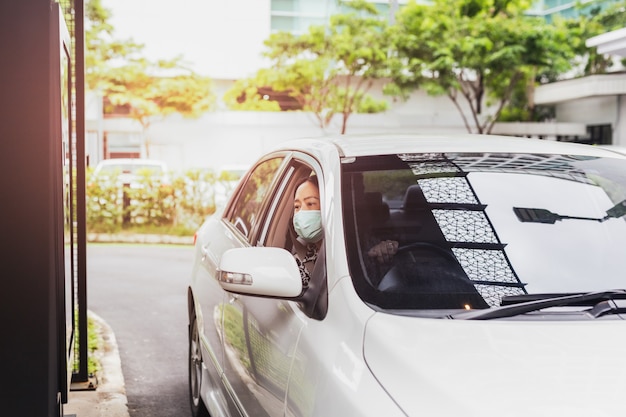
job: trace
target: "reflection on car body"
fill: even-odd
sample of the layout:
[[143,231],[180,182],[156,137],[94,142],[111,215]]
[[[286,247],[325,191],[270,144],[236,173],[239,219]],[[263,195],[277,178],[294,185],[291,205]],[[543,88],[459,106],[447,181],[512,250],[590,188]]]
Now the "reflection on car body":
[[[190,394],[193,414],[219,416],[374,416],[463,415],[467,416],[622,415],[626,410],[621,394],[626,388],[626,358],[621,348],[626,342],[626,286],[624,248],[626,244],[626,156],[591,146],[489,136],[438,137],[372,136],[295,140],[262,157],[246,174],[221,215],[210,219],[197,231],[196,252],[189,289],[189,348]],[[292,228],[293,197],[297,181],[313,173],[319,180],[324,240],[308,286],[304,288],[292,253],[295,237]],[[378,262],[368,255],[368,249],[381,240],[397,241],[398,247],[390,262]]]
[[214,188],[215,203],[217,207],[223,207],[241,179],[250,167],[241,165],[226,165],[228,166],[223,166],[217,171],[218,173]]

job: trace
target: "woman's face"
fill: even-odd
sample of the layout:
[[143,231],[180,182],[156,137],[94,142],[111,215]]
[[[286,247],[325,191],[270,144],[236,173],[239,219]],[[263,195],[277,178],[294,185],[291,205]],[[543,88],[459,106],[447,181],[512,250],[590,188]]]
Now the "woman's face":
[[302,184],[296,189],[294,201],[294,214],[302,210],[320,210],[320,204],[319,191],[317,187],[313,184],[307,181]]

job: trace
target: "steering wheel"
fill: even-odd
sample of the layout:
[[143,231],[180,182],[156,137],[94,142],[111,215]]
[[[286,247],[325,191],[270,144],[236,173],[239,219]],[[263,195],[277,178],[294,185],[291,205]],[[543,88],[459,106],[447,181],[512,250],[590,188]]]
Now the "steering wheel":
[[[458,266],[458,261],[452,252],[435,244],[426,242],[415,242],[403,246],[399,246],[394,257],[398,257],[404,255],[405,257],[412,251],[420,250],[438,254],[438,255],[431,255],[452,263]],[[398,287],[403,291],[411,288],[411,281],[406,281],[405,271],[404,273],[398,265],[408,265],[404,261],[400,261],[387,272],[378,285],[378,289],[382,291],[398,291]]]

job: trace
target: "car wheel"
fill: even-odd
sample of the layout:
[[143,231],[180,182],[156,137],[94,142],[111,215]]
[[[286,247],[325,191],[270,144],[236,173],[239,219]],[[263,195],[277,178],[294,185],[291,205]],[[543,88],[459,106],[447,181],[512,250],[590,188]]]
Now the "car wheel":
[[201,398],[200,393],[202,378],[202,359],[199,334],[196,323],[195,317],[190,322],[189,335],[188,364],[189,386],[189,391],[191,412],[193,417],[209,417],[209,414]]

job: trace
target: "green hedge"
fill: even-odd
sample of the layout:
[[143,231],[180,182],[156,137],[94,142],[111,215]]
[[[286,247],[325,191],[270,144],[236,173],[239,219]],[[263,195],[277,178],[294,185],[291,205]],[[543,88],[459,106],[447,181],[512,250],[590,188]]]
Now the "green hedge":
[[114,233],[129,229],[136,231],[181,234],[189,234],[194,232],[206,218],[215,212],[217,200],[223,201],[223,196],[217,193],[230,193],[234,187],[235,182],[234,178],[218,177],[213,170],[194,169],[180,174],[170,174],[168,180],[164,182],[158,177],[154,177],[147,173],[141,175],[134,187],[125,186],[112,178],[94,176],[92,171],[88,169],[86,181],[86,196],[87,228],[89,232]]

